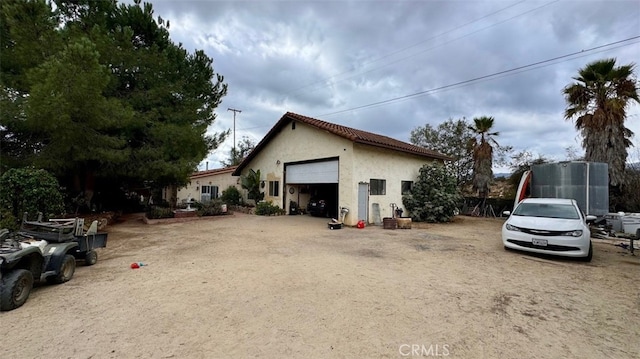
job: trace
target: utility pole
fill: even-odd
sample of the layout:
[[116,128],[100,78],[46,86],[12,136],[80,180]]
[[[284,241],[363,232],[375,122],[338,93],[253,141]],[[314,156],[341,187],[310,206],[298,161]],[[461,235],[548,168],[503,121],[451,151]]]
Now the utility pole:
[[233,156],[236,156],[236,137],[235,135],[236,131],[235,127],[236,121],[236,113],[241,113],[242,111],[237,109],[229,108],[228,107],[228,111],[232,111],[233,113],[234,122],[233,131]]

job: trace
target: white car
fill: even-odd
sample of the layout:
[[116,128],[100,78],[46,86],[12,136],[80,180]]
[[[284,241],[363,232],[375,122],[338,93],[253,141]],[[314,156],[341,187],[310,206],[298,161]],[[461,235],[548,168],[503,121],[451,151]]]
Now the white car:
[[595,219],[595,216],[585,216],[579,208],[575,200],[571,199],[541,198],[528,198],[520,201],[512,213],[504,212],[508,217],[502,228],[502,239],[505,249],[513,249],[538,253],[582,258],[586,261],[591,261],[593,251],[590,236],[590,231],[586,221]]

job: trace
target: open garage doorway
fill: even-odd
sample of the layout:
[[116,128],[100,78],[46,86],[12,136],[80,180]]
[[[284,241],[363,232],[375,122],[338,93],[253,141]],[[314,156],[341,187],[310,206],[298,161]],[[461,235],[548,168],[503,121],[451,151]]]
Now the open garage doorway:
[[286,193],[289,210],[292,206],[293,201],[299,209],[306,213],[310,213],[317,216],[338,218],[338,174],[339,162],[337,158],[323,159],[285,164]]
[[[326,184],[287,184],[287,199],[289,206],[289,214],[295,214],[301,213],[310,214],[314,216],[338,218],[338,183],[328,183]],[[298,208],[298,213],[291,212],[292,207]]]

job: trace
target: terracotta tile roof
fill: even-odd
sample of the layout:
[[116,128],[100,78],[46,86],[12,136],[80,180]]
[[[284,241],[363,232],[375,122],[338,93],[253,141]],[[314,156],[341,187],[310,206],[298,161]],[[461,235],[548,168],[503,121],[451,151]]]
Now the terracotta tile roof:
[[389,137],[328,122],[290,112],[287,112],[272,128],[238,167],[232,175],[238,176],[244,168],[259,151],[266,146],[269,141],[285,126],[294,120],[306,124],[352,141],[358,143],[405,153],[432,159],[437,159],[449,161],[454,159],[438,152],[397,140]]
[[404,142],[385,136],[327,122],[289,112],[284,116],[313,126],[327,131],[355,142],[398,151],[431,158],[446,160],[452,160],[451,158],[438,152]]
[[230,166],[230,167],[214,169],[202,171],[195,172],[189,177],[192,178],[200,178],[216,174],[222,174],[231,172],[235,171],[235,169],[239,166]]

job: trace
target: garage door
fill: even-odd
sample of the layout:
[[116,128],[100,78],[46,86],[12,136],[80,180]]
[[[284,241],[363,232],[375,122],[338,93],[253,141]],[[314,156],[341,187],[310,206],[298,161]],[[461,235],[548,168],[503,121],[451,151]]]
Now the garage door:
[[339,166],[339,160],[332,160],[330,161],[326,161],[292,165],[288,165],[286,169],[286,180],[288,184],[306,184],[329,183],[338,183],[339,176],[338,172]]

